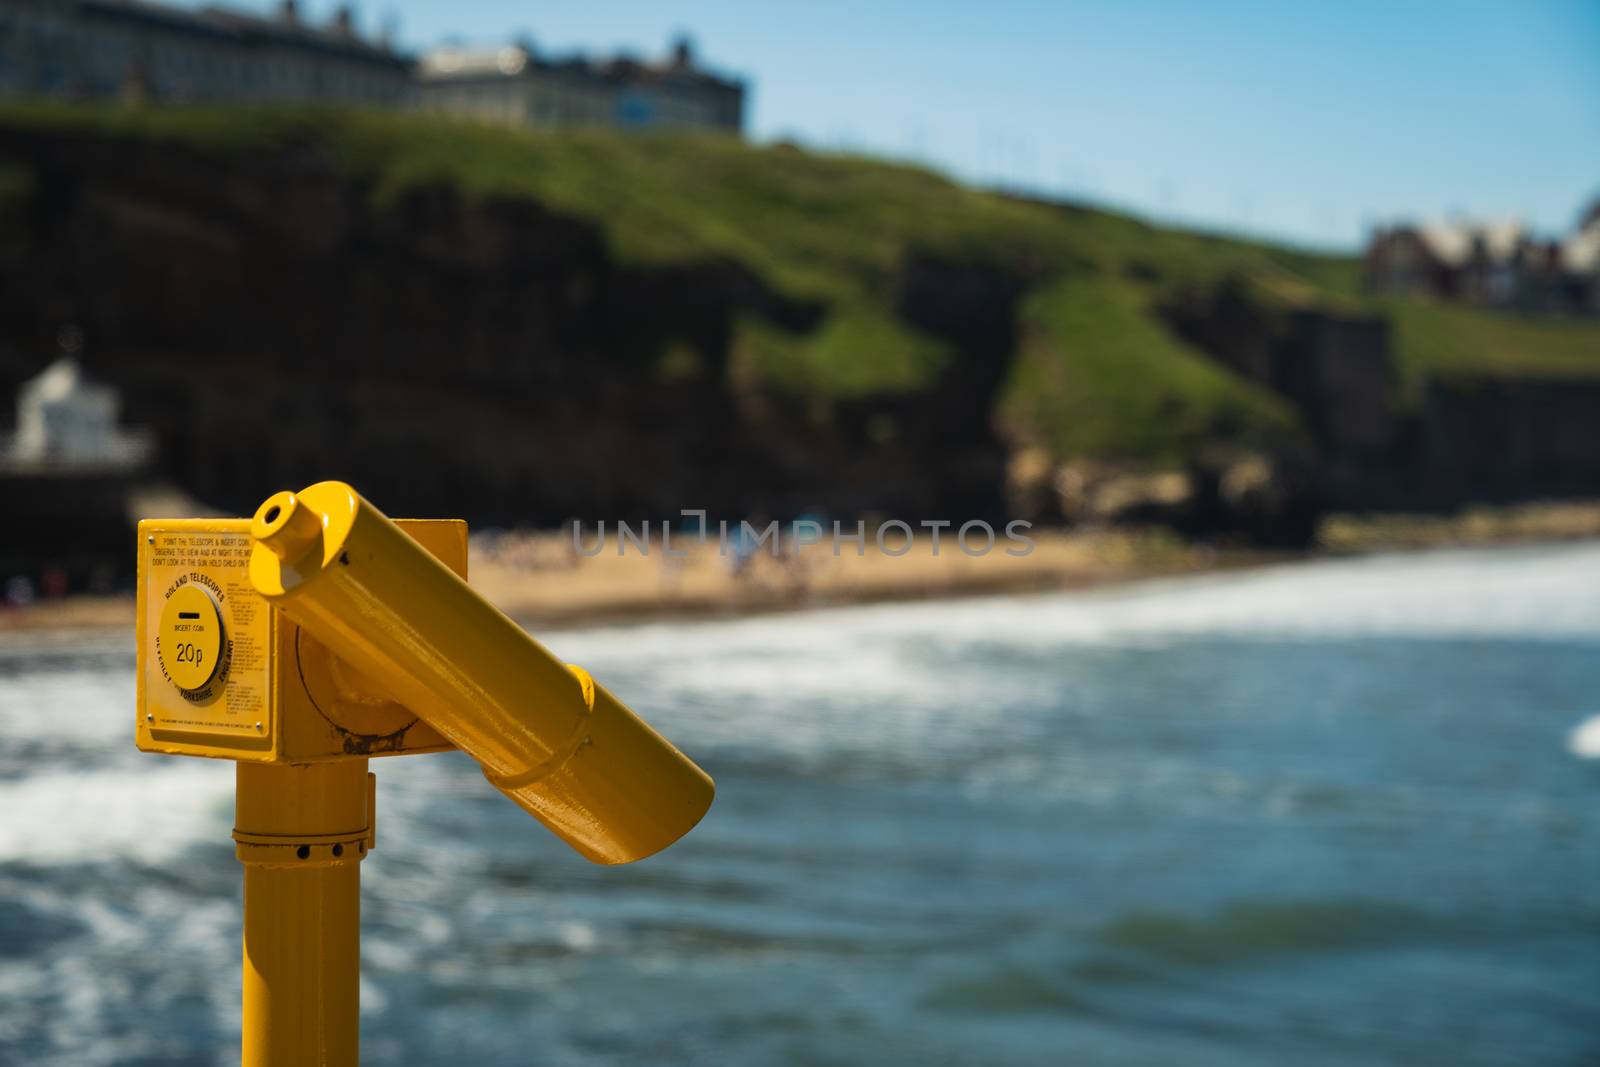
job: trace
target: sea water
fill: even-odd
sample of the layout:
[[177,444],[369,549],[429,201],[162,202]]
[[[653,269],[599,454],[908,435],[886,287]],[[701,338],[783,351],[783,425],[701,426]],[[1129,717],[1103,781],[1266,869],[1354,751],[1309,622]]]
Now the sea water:
[[[455,754],[379,761],[379,846],[363,866],[362,1046],[365,1064],[1509,1064],[1600,1062],[1600,545],[1577,545],[1319,562],[1069,594],[914,604],[541,635],[654,722],[716,777],[719,797],[702,826],[668,853],[628,868],[596,869],[572,854],[487,785],[473,763]],[[5,636],[0,654],[0,1064],[237,1063],[240,873],[230,846],[232,766],[134,751],[130,639]]]

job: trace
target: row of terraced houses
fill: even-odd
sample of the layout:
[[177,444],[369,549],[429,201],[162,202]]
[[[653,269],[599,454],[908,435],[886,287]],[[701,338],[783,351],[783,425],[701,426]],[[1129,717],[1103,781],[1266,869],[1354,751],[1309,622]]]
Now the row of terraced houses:
[[1404,224],[1376,229],[1367,248],[1364,265],[1368,288],[1380,294],[1422,296],[1526,313],[1600,315],[1600,201],[1596,201],[1580,216],[1577,226],[1567,235],[1542,238],[1516,219],[1490,223],[1462,219],[1430,224]]
[[742,81],[707,70],[698,63],[687,40],[678,41],[664,60],[653,62],[627,57],[547,56],[528,43],[482,50],[442,49],[416,57],[402,53],[383,35],[371,38],[359,32],[350,7],[342,6],[325,22],[306,19],[295,0],[281,0],[270,16],[217,7],[183,8],[140,0],[0,0],[0,96],[190,102],[315,102],[448,111],[488,121],[534,126],[607,125],[631,128],[694,127],[739,134],[743,127],[745,87]]

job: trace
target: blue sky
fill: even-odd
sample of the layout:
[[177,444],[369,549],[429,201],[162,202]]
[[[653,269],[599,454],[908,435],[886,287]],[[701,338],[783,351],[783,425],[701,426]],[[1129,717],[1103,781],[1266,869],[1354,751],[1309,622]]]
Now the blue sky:
[[[772,7],[726,0],[560,4],[505,0],[370,0],[356,8],[365,29],[395,18],[402,43],[415,49],[450,39],[494,44],[525,33],[544,50],[661,54],[676,32],[690,32],[705,60],[751,81],[750,130],[757,141],[789,136],[812,145],[924,160],[965,180],[1008,184],[1127,208],[1157,218],[1329,247],[1354,248],[1374,222],[1409,216],[1519,216],[1548,231],[1566,230],[1582,206],[1600,193],[1600,2],[1468,2],[1092,3],[977,3],[814,0]],[[302,0],[302,9],[325,18],[334,0]],[[220,0],[261,10],[263,1]]]

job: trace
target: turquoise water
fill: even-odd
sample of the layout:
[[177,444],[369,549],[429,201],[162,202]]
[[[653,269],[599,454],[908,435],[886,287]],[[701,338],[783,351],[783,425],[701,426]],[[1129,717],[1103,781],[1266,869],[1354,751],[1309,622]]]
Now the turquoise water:
[[[1580,1064],[1600,1061],[1600,545],[1331,561],[1092,593],[854,609],[750,620],[551,633],[547,643],[601,678],[713,771],[720,794],[705,824],[671,852],[631,868],[590,868],[487,787],[473,764],[455,755],[380,761],[380,846],[364,866],[363,1054],[366,1064]],[[0,657],[0,1063],[236,1063],[239,873],[231,851],[231,767],[138,755],[131,745],[131,652],[123,643],[8,638]]]

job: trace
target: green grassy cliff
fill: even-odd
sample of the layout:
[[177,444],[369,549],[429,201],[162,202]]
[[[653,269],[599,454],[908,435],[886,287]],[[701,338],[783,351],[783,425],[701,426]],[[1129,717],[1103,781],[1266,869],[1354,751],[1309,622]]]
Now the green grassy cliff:
[[[1176,332],[1166,308],[1225,289],[1248,304],[1253,320],[1265,324],[1301,308],[1386,317],[1392,326],[1398,404],[1413,403],[1428,378],[1453,375],[1600,376],[1600,323],[1540,321],[1428,302],[1371,300],[1360,294],[1356,261],[1262,243],[1173,230],[1082,206],[1025,201],[963,187],[927,170],[860,157],[751,146],[720,137],[519,132],[411,115],[287,110],[110,109],[17,104],[0,110],[0,131],[154,142],[214,159],[305,153],[342,173],[379,213],[420,189],[452,188],[467,203],[521,201],[598,228],[613,262],[645,268],[732,263],[774,293],[816,312],[803,323],[743,312],[735,318],[724,372],[731,382],[762,384],[825,406],[865,397],[917,393],[956,360],[949,332],[928,331],[903,306],[907,263],[955,265],[968,276],[990,278],[1014,300],[1009,351],[982,352],[997,341],[974,340],[977,358],[991,360],[1002,375],[993,418],[1011,441],[1041,447],[1054,456],[1179,461],[1205,441],[1265,442],[1302,432],[1295,407]],[[0,200],[37,196],[48,179],[14,158],[0,175]],[[695,371],[696,355],[679,345],[651,354],[663,382]]]

